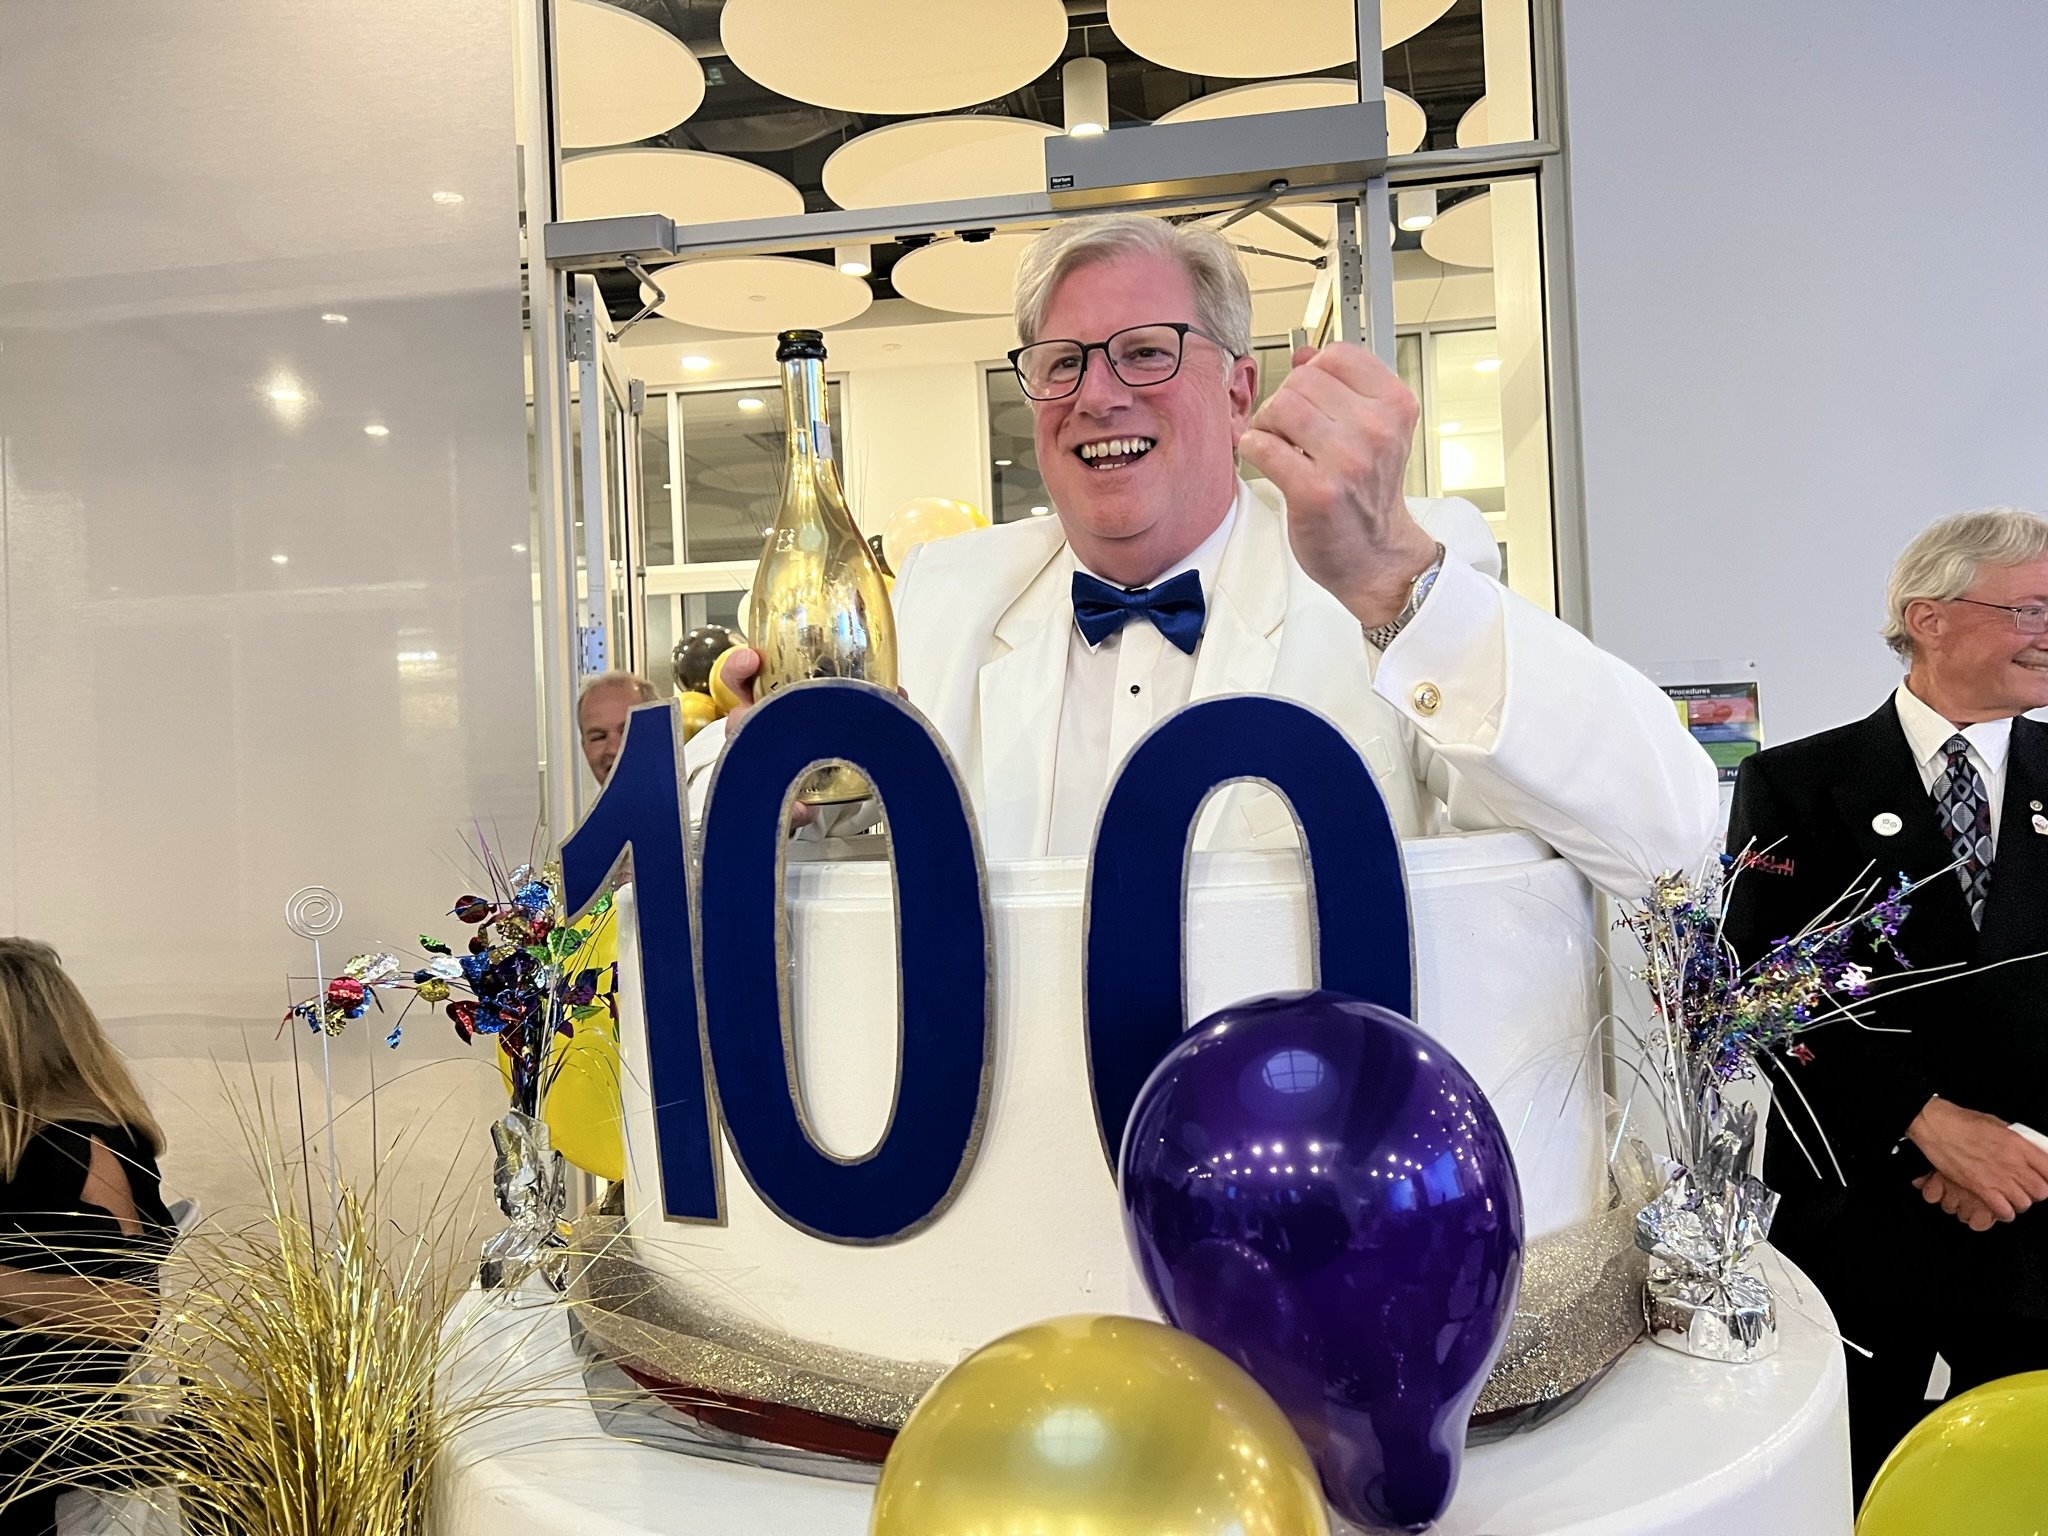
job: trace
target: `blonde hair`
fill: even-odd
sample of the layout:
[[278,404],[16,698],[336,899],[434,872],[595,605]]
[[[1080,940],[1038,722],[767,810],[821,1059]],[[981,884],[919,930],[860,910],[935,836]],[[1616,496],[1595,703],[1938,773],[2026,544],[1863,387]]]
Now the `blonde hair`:
[[1022,344],[1036,342],[1054,291],[1067,276],[1085,266],[1135,255],[1154,255],[1177,263],[1190,279],[1195,301],[1194,321],[1236,358],[1252,354],[1252,312],[1249,288],[1236,254],[1224,236],[1204,224],[1176,225],[1149,215],[1128,213],[1080,218],[1061,223],[1041,234],[1028,248],[1019,266],[1015,294],[1015,324]]
[[13,1179],[27,1145],[48,1125],[70,1119],[128,1127],[160,1155],[166,1145],[163,1131],[82,993],[63,969],[57,952],[47,944],[20,937],[0,937],[0,1178]]
[[1916,600],[1952,600],[1965,594],[1983,567],[2017,565],[2048,557],[2048,517],[2012,507],[2001,506],[1958,513],[1935,521],[1912,540],[1893,564],[1886,588],[1886,620],[1880,635],[1900,658],[1910,660],[1914,646],[1905,625],[1906,608]]

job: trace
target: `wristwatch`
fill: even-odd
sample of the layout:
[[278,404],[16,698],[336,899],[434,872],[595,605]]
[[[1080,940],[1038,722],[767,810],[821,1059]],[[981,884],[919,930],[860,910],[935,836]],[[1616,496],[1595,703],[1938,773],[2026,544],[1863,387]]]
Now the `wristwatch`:
[[1412,620],[1420,609],[1441,572],[1446,554],[1445,546],[1438,541],[1433,560],[1413,581],[1407,601],[1394,619],[1389,623],[1364,629],[1365,639],[1383,652]]

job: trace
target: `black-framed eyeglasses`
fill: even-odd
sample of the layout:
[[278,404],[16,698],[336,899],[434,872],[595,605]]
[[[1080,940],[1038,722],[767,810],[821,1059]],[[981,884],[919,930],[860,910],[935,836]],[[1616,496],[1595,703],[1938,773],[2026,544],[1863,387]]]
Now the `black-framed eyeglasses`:
[[1064,398],[1078,392],[1085,374],[1088,353],[1100,350],[1116,378],[1130,388],[1160,385],[1175,377],[1181,365],[1186,335],[1196,335],[1234,356],[1223,342],[1196,326],[1185,322],[1163,322],[1126,328],[1099,342],[1058,339],[1043,340],[1012,350],[1008,355],[1026,397],[1041,401]]
[[2048,606],[2035,604],[2016,606],[1992,603],[1961,597],[1948,600],[1999,610],[2011,614],[2016,627],[2021,634],[2032,636],[2048,634]]

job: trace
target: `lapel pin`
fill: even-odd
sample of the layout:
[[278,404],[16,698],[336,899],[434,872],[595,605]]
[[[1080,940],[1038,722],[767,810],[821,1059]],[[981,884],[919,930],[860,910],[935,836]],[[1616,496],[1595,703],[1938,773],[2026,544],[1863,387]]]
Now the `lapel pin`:
[[1901,818],[1895,813],[1887,811],[1874,816],[1870,825],[1879,836],[1890,837],[1900,833],[1903,825]]
[[2036,834],[2048,837],[2048,815],[2037,812],[2032,816],[2032,827]]
[[2029,801],[2029,810],[2036,812],[2042,812],[2044,808],[2042,801],[2037,799]]

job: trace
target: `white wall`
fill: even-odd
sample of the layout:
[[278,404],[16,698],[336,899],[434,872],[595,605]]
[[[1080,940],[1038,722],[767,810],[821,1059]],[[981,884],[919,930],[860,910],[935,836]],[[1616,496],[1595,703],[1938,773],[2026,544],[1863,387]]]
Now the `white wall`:
[[[464,881],[463,841],[479,823],[524,855],[538,812],[528,535],[514,142],[512,8],[492,0],[298,7],[234,0],[166,6],[150,0],[12,0],[0,9],[0,718],[0,929],[51,940],[142,1073],[171,1134],[170,1183],[217,1206],[249,1188],[234,1116],[270,1093],[291,1125],[295,1035],[279,1039],[276,1020],[312,957],[282,923],[286,895],[308,882],[331,884],[348,905],[327,960],[438,929]],[[340,1039],[346,1104],[369,1072],[414,1074],[380,1101],[383,1144],[410,1120],[432,1128],[429,1181],[484,1144],[477,1116],[500,1096],[489,1051],[466,1052],[443,1020],[416,1009],[395,1054],[374,1015]],[[266,392],[288,377],[303,399],[281,404]]]
[[1767,736],[1782,742],[1869,712],[1898,674],[1875,634],[1888,563],[1916,529],[1944,512],[2003,500],[2048,509],[2043,379],[2048,352],[2048,7],[2031,0],[1724,0],[1715,4],[1645,4],[1643,0],[1563,0],[1572,214],[1593,630],[1602,643],[1640,665],[1735,655],[1757,660]]
[[865,532],[880,532],[903,503],[917,497],[935,496],[970,502],[986,511],[988,470],[979,363],[950,362],[917,367],[868,367],[852,375],[844,463],[848,497]]

